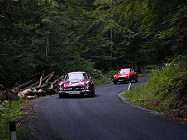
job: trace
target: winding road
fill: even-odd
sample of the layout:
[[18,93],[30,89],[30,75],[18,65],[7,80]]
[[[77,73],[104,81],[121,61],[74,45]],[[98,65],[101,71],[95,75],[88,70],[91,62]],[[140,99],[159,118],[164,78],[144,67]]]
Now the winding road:
[[[125,103],[120,100],[117,94],[127,89],[129,84],[119,84],[115,85],[111,83],[111,84],[104,85],[96,88],[96,97],[70,97],[59,99],[57,95],[43,97],[33,101],[33,106],[39,117],[38,119],[33,119],[29,124],[30,129],[36,133],[35,136],[38,140],[48,139],[59,140],[187,140],[187,127],[178,123],[158,116],[146,111]],[[131,84],[134,86],[139,85],[145,83],[144,77],[139,82]]]

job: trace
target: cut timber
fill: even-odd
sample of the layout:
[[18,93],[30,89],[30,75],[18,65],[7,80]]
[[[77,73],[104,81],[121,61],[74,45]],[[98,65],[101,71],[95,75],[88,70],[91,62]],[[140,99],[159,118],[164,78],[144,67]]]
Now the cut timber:
[[2,92],[6,97],[7,99],[12,100],[16,100],[18,98],[17,93],[18,92],[13,89],[9,89],[7,90]]
[[64,76],[62,76],[60,77],[51,83],[51,85],[54,87],[52,88],[56,88],[57,85],[54,85],[61,80]]
[[62,76],[60,77],[53,82],[52,83],[53,85],[58,82],[58,81],[64,77],[65,76]]
[[48,87],[49,86],[49,82],[53,76],[54,76],[55,72],[52,72],[46,80],[45,83],[44,82],[41,86],[41,88]]
[[39,82],[39,84],[37,88],[40,88],[42,84],[42,77],[41,75]]
[[34,90],[30,89],[27,89],[18,93],[18,97],[24,98],[28,97],[26,96],[28,95]]
[[46,83],[48,83],[54,75],[55,73],[56,72],[52,72],[49,77],[45,82]]
[[[39,84],[40,81],[38,81],[34,83],[28,87],[23,90],[34,87]],[[42,82],[49,78],[51,75],[52,74],[56,72],[53,72],[51,73],[45,77],[43,79],[42,77]]]
[[33,96],[27,96],[27,99],[35,99],[37,97]]
[[[38,95],[37,96],[49,94],[54,93],[53,90],[53,84],[52,86],[51,82],[49,82],[52,78],[54,76],[55,72],[53,72],[51,73],[45,77],[43,79],[43,76],[41,76],[39,81],[35,83],[26,89],[18,93],[18,96],[22,98],[31,98],[29,99],[33,98],[28,96]],[[38,84],[39,84],[39,85],[35,87],[31,87],[31,86],[36,85]],[[43,84],[41,83],[44,82]]]
[[[4,91],[0,91],[1,98],[2,97],[10,100],[14,100],[18,98],[18,97],[23,98],[27,98],[31,99],[34,98],[33,95],[41,95],[52,94],[56,92],[53,89],[53,84],[51,84],[55,82],[50,82],[50,81],[54,75],[56,73],[54,72],[53,72],[48,75],[44,77],[45,76],[41,76],[39,81],[38,81],[34,83],[34,79],[24,83],[12,89],[9,89]],[[29,85],[31,86],[27,87],[25,86],[27,86]],[[29,84],[33,84],[32,85],[31,85]],[[22,89],[23,88],[24,88],[26,89]],[[20,91],[21,88],[22,90]]]
[[34,82],[34,79],[31,80],[26,82],[14,88],[15,89],[18,91],[19,90],[24,87],[25,87],[30,84]]

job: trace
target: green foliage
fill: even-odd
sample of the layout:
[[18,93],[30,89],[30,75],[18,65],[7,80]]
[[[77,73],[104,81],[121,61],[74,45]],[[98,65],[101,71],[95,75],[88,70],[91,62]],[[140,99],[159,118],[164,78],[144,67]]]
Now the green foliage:
[[[0,101],[0,135],[1,133],[0,138],[4,139],[9,138],[9,124],[11,121],[15,121],[19,118],[18,117],[25,114],[25,112],[20,111],[25,108],[25,102],[27,101],[22,100],[18,100],[16,101],[3,101],[5,102]],[[19,127],[17,132],[17,136],[18,134],[20,139],[21,133],[23,133],[27,130]],[[23,135],[22,136],[23,138]]]
[[[9,0],[0,0],[0,81],[1,89],[11,88],[16,84],[22,83],[40,75],[43,70],[47,73],[55,70],[58,75],[62,75],[66,72],[73,71],[85,71],[89,73],[96,83],[98,85],[111,82],[114,71],[124,67],[139,67],[146,67],[152,69],[154,66],[164,62],[168,59],[179,55],[183,55],[187,53],[186,44],[186,24],[185,20],[186,14],[186,3],[184,0],[178,1],[162,0],[128,0],[124,1],[120,0],[116,1],[112,0],[95,0],[91,1],[79,0]],[[179,57],[168,66],[159,71],[155,71],[149,82],[143,86],[132,89],[129,93],[134,92],[126,95],[132,96],[137,104],[140,103],[145,106],[153,102],[153,107],[160,104],[160,108],[174,108],[178,105],[182,104],[186,99],[185,93],[186,73],[186,64],[184,64],[183,57]],[[7,112],[8,116],[13,116],[16,118],[19,109],[13,109],[9,112]],[[139,95],[136,90],[145,93]],[[13,117],[7,117],[7,120],[11,120]],[[12,103],[7,103],[10,108]],[[4,97],[0,96],[1,101]],[[15,113],[11,114],[12,110]]]
[[139,0],[127,1],[101,0],[88,1],[80,0],[30,0],[0,0],[0,50],[0,78],[5,88],[10,88],[16,83],[22,83],[32,78],[37,76],[43,71],[50,72],[54,70],[60,75],[70,71],[82,70],[90,72],[94,69],[102,70],[105,73],[111,69],[116,70],[125,67],[138,67],[138,70],[147,65],[156,65],[163,62],[168,58],[171,58],[180,54],[186,54],[185,39],[186,24],[185,23],[186,4],[183,0],[170,2],[169,0],[162,1],[158,0]]
[[29,134],[29,132],[26,126],[19,126],[16,130],[17,135],[17,139],[20,140],[26,140]]
[[105,84],[113,82],[112,81],[112,77],[115,73],[116,75],[116,71],[110,70],[106,73],[96,69],[91,69],[93,70],[89,72],[91,73],[89,73],[93,79],[93,81],[94,81],[96,86],[99,86]]
[[163,66],[161,70],[155,70],[151,76],[151,77],[147,83],[142,86],[139,86],[131,90],[126,92],[125,97],[129,98],[134,104],[158,110],[159,111],[163,111],[169,113],[175,113],[175,109],[180,106],[187,104],[186,81],[187,83],[187,70],[186,72],[187,66],[187,56],[180,56],[176,58],[168,65],[167,66]]
[[16,101],[7,101],[1,102],[0,109],[1,113],[0,111],[0,119],[1,117],[0,123],[2,127],[2,124],[5,124],[9,122],[14,121],[20,116],[25,113],[20,111],[22,110],[20,109],[23,109],[25,107],[23,103],[23,101],[20,100]]

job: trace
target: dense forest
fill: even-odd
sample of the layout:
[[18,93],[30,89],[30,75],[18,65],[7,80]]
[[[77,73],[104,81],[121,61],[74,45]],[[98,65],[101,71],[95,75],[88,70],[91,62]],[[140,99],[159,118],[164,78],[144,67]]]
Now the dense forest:
[[54,71],[61,76],[65,72],[81,70],[86,71],[90,73],[99,71],[106,72],[112,70],[117,70],[123,67],[134,67],[138,70],[149,65],[157,65],[163,63],[179,55],[186,55],[187,50],[185,42],[186,36],[185,20],[186,14],[186,1],[184,0],[97,0],[0,0],[0,78],[1,86],[8,88],[20,83],[24,82],[35,77],[43,71],[47,73]]

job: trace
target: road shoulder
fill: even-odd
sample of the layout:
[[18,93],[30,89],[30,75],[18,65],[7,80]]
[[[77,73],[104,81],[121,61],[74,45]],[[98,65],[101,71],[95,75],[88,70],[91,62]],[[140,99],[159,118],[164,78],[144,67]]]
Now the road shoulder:
[[123,101],[125,103],[140,109],[146,111],[150,112],[152,114],[162,117],[166,117],[166,114],[162,112],[158,112],[153,110],[146,109],[142,107],[138,106],[136,106],[132,104],[131,103],[128,99],[123,96],[125,93],[125,91],[122,92],[116,95],[121,99],[119,100]]

